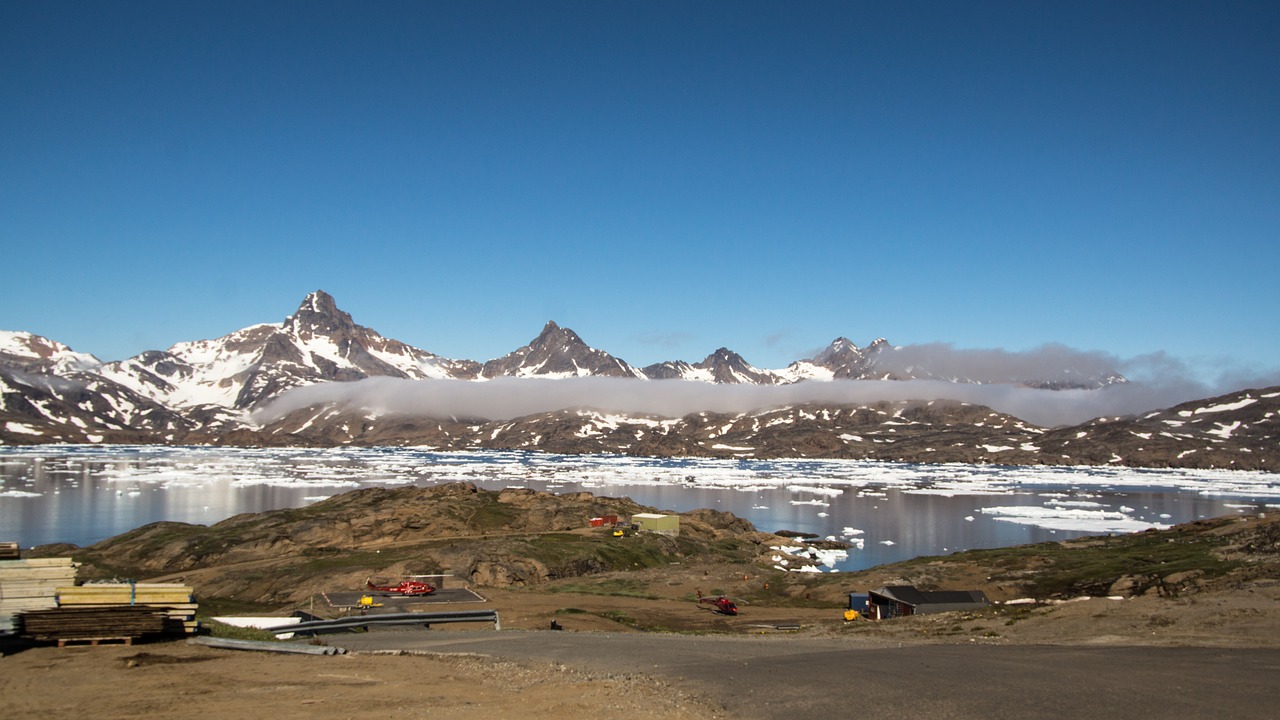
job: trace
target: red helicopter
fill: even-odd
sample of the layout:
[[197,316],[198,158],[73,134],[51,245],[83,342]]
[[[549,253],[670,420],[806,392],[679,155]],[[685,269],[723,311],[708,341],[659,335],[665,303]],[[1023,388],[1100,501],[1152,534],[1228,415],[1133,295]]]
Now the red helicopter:
[[707,604],[711,606],[709,609],[716,613],[726,615],[737,616],[739,611],[736,603],[731,599],[725,596],[703,596],[699,589],[697,592],[697,600],[699,604]]
[[374,584],[371,580],[367,580],[367,589],[371,591],[406,596],[425,596],[435,592],[437,587],[424,582],[413,580],[403,580],[399,584],[390,586],[379,586]]

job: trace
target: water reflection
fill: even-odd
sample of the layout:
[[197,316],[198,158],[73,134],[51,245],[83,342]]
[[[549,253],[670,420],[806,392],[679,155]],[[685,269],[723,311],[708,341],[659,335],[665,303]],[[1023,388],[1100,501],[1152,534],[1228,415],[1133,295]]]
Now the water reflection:
[[86,545],[157,520],[210,524],[240,513],[300,506],[360,486],[430,485],[464,479],[491,490],[512,487],[630,497],[645,505],[680,512],[703,507],[732,512],[766,531],[790,530],[859,543],[837,567],[852,570],[925,555],[1068,538],[1115,529],[1130,530],[1265,508],[1280,501],[1280,483],[1275,475],[1248,473],[972,466],[933,466],[837,461],[719,461],[700,459],[641,459],[616,456],[563,456],[508,452],[440,453],[419,449],[257,449],[61,446],[34,448],[0,448],[0,540],[17,540],[24,546],[56,542]]

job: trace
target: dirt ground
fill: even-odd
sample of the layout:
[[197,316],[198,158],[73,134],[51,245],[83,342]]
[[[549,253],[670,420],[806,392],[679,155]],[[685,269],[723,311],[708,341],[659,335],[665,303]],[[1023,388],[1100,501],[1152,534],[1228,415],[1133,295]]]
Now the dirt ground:
[[[572,716],[635,716],[671,719],[725,717],[715,697],[696,697],[656,675],[566,667],[553,662],[515,661],[484,655],[353,654],[330,656],[306,656],[218,649],[173,642],[10,649],[0,661],[0,717],[73,717],[85,720],[139,716],[158,718],[333,718],[381,716],[479,718],[560,718]],[[649,584],[659,599],[520,589],[483,591],[488,607],[498,609],[504,630],[548,630],[554,618],[568,633],[639,632],[650,623],[690,634],[712,633],[707,642],[722,634],[767,633],[830,641],[835,647],[860,648],[929,644],[1280,648],[1280,579],[1222,592],[1202,593],[1183,598],[1141,597],[1123,600],[1093,599],[1047,605],[1008,605],[984,611],[921,616],[882,622],[844,622],[841,607],[785,608],[746,605],[738,617],[719,616],[677,596],[686,589]],[[482,624],[472,631],[493,633],[492,624]]]
[[[790,588],[787,592],[803,606],[777,606],[767,601],[745,602],[740,599],[768,580],[741,566],[693,566],[629,572],[632,596],[549,591],[546,587],[506,589],[480,588],[485,604],[455,606],[497,609],[504,629],[548,630],[553,619],[568,632],[624,632],[671,631],[684,633],[787,634],[853,639],[862,644],[945,643],[1175,646],[1280,648],[1280,577],[1249,580],[1228,589],[1205,590],[1173,598],[1152,594],[1121,599],[1089,598],[1038,604],[1020,604],[1015,597],[996,597],[997,603],[986,610],[915,616],[880,622],[843,620],[847,592],[867,589],[828,585]],[[740,615],[722,616],[689,599],[698,591],[724,593],[740,600]],[[894,583],[893,577],[862,576],[873,581],[869,588]],[[443,608],[422,606],[423,611]]]
[[601,714],[682,719],[712,716],[707,708],[654,680],[640,676],[591,676],[552,664],[520,663],[477,657],[352,654],[328,656],[292,655],[206,648],[175,641],[131,646],[113,645],[34,648],[0,659],[0,716],[98,719],[130,717],[167,718],[363,718],[372,717],[489,719],[505,717],[548,719]]
[[506,590],[484,590],[484,595],[501,616],[503,628],[545,630],[554,618],[566,631],[640,632],[651,625],[686,633],[785,634],[839,638],[865,646],[943,643],[975,643],[995,645],[1162,646],[1280,648],[1280,578],[1255,582],[1232,590],[1203,592],[1181,597],[1142,596],[1123,599],[1089,598],[1042,604],[997,604],[988,609],[906,617],[888,621],[844,621],[842,606],[803,608],[742,605],[738,617],[721,616],[685,600],[636,598]]

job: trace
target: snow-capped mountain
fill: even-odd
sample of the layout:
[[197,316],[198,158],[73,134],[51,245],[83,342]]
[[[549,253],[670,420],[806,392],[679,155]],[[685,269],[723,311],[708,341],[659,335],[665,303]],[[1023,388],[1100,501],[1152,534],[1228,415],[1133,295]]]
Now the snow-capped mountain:
[[140,436],[115,442],[135,441],[208,442],[224,433],[251,427],[248,411],[291,388],[329,381],[345,381],[380,376],[414,379],[441,378],[477,379],[481,364],[447,359],[385,337],[356,323],[323,290],[308,295],[296,311],[281,322],[254,325],[216,339],[179,343],[165,351],[148,351],[127,360],[103,363],[91,355],[75,352],[60,343],[26,333],[0,334],[0,416],[10,417],[19,431],[13,441],[99,442],[105,437]]
[[102,362],[92,355],[75,352],[61,343],[26,332],[0,331],[0,366],[25,372],[59,375],[86,369],[91,369],[100,366]]
[[476,362],[449,360],[380,335],[372,329],[355,324],[350,315],[337,308],[334,298],[320,290],[307,296],[295,313],[278,324],[260,324],[243,329],[217,339],[180,343],[163,352],[152,351],[124,361],[101,365],[99,374],[178,410],[211,406],[236,411],[249,410],[291,388],[326,381],[347,381],[379,376],[415,379],[440,378],[477,378],[481,366]]
[[128,442],[139,432],[170,440],[186,435],[198,424],[148,397],[97,373],[103,363],[92,355],[75,352],[64,344],[28,333],[0,331],[0,417],[7,418],[4,429],[33,440],[50,439],[94,442],[109,441]]
[[182,442],[199,423],[111,381],[86,371],[77,371],[64,375],[27,373],[11,368],[0,367],[0,444],[24,444],[46,442]]
[[[246,413],[292,388],[330,381],[349,381],[372,377],[484,380],[500,377],[613,377],[638,379],[680,379],[722,384],[776,385],[815,380],[937,378],[926,366],[891,370],[882,360],[898,350],[881,338],[862,350],[842,336],[812,358],[798,361],[781,371],[756,368],[737,353],[722,347],[699,362],[669,361],[638,369],[621,359],[586,344],[575,332],[550,321],[528,345],[488,362],[449,359],[381,335],[373,329],[356,324],[326,292],[317,291],[306,296],[296,311],[279,323],[260,323],[215,339],[179,343],[165,351],[153,350],[122,361],[104,363],[59,343],[26,333],[0,333],[0,366],[16,371],[66,378],[82,372],[193,419],[199,427],[245,421]],[[1115,379],[1082,376],[1069,387],[1095,387]],[[1025,378],[1026,384],[1042,384],[1042,378]]]
[[811,359],[799,360],[778,373],[784,382],[797,382],[803,380],[832,380],[909,379],[896,376],[892,373],[878,373],[875,368],[876,360],[884,350],[893,350],[886,339],[880,337],[865,349],[861,349],[844,337],[839,337]]
[[[507,377],[554,378],[621,378],[638,382],[678,379],[708,383],[771,386],[858,379],[901,380],[924,378],[973,383],[980,380],[939,372],[881,338],[862,349],[841,336],[816,355],[778,370],[756,368],[734,351],[722,347],[697,363],[670,361],[639,369],[583,341],[574,331],[550,321],[528,345],[485,363],[445,358],[389,338],[356,323],[324,291],[316,291],[282,322],[254,325],[213,340],[191,341],[110,364],[31,333],[0,332],[0,443],[117,442],[280,444],[424,444],[450,448],[522,448],[564,452],[601,452],[738,457],[853,457],[935,462],[1124,463],[1206,467],[1276,467],[1278,391],[1203,401],[1138,418],[1099,419],[1074,428],[1048,430],[977,405],[942,401],[883,402],[860,406],[805,404],[739,413],[698,413],[679,418],[604,413],[580,408],[494,421],[370,415],[336,404],[305,407],[258,427],[249,414],[292,388],[370,378],[488,380]],[[1054,378],[1008,376],[1000,382],[1043,388],[1095,388],[1125,380],[1111,371],[1064,369]]]

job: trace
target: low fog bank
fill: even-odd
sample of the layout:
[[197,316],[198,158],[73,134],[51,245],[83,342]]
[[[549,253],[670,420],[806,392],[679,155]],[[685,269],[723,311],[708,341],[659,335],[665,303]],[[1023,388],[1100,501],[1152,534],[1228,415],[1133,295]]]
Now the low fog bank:
[[17,384],[31,388],[44,391],[51,394],[80,392],[86,390],[87,386],[84,382],[51,374],[35,372],[29,372],[13,367],[0,367],[0,383],[5,378]]
[[938,379],[983,383],[1035,384],[1026,381],[1072,383],[1119,376],[1123,361],[1108,352],[1079,350],[1057,343],[1050,343],[1029,350],[981,349],[956,348],[951,343],[925,343],[894,347],[875,355],[872,369],[878,375],[919,376],[923,374]]
[[[953,400],[983,405],[1043,427],[1077,424],[1097,417],[1136,414],[1228,392],[1183,379],[1161,383],[1129,382],[1092,390],[1043,390],[1008,384],[980,384],[925,380],[895,381],[810,381],[780,386],[722,385],[680,380],[649,381],[592,377],[559,379],[501,378],[483,382],[458,380],[408,380],[380,377],[351,382],[325,383],[292,389],[254,414],[257,422],[265,424],[313,404],[340,405],[360,412],[463,419],[506,420],[537,413],[579,408],[624,414],[643,414],[675,418],[698,412],[735,413],[804,403],[855,404],[910,400]],[[1272,378],[1263,384],[1237,385],[1234,389],[1280,384],[1280,378]]]

